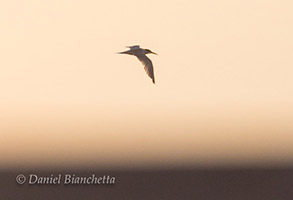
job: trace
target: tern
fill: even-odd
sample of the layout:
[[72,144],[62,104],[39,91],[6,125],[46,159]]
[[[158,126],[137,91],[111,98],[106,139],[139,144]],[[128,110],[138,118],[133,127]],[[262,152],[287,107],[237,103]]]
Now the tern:
[[144,65],[144,68],[149,77],[151,78],[154,84],[155,84],[154,71],[152,61],[145,55],[151,53],[157,55],[157,54],[148,49],[141,49],[139,45],[135,45],[133,46],[127,46],[125,47],[130,48],[130,50],[122,52],[117,52],[120,54],[127,54],[136,56],[140,62]]

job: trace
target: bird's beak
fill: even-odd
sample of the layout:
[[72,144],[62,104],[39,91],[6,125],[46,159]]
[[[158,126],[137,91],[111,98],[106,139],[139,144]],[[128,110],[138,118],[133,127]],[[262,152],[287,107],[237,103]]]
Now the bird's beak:
[[158,54],[154,52],[150,52],[153,54],[158,55]]

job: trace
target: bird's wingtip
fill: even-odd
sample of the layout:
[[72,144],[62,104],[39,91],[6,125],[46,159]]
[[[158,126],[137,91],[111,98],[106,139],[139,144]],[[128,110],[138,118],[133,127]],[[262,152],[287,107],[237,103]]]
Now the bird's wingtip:
[[126,46],[124,47],[132,49],[135,48],[140,48],[140,45],[133,45],[131,46]]

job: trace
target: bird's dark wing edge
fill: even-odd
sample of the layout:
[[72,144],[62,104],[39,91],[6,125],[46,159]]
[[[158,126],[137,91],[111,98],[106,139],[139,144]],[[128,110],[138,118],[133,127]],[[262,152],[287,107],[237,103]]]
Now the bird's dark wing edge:
[[154,84],[155,84],[154,70],[153,67],[152,61],[145,55],[136,55],[136,56],[139,60],[144,66],[144,68],[149,77],[151,78]]

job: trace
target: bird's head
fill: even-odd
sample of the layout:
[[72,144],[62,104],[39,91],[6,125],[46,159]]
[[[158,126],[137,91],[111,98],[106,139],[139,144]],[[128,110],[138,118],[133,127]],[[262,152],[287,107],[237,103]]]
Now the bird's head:
[[153,52],[152,51],[148,49],[144,49],[145,53],[146,54],[151,53],[157,55],[157,53]]

